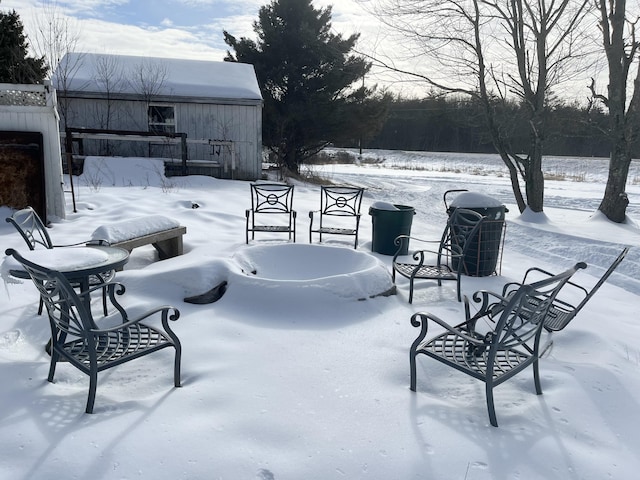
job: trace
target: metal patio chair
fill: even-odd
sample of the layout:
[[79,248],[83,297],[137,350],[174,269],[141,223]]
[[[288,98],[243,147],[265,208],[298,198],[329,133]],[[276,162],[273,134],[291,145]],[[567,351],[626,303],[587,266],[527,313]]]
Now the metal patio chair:
[[251,192],[251,208],[246,210],[246,243],[249,244],[249,232],[251,232],[251,239],[255,239],[255,232],[288,233],[289,240],[296,241],[296,219],[297,213],[293,208],[293,200],[294,186],[275,183],[254,183],[250,184]]
[[[474,211],[460,208],[452,212],[448,219],[447,223],[440,240],[431,241],[405,235],[398,236],[395,240],[395,244],[399,247],[392,260],[392,278],[395,284],[396,274],[403,276],[409,280],[409,303],[412,303],[415,280],[428,280],[437,281],[438,286],[441,286],[443,281],[455,281],[457,289],[457,299],[461,302],[461,293],[460,289],[461,275],[468,273],[465,258],[470,248],[477,247],[477,242],[469,241],[471,239],[476,238],[486,218]],[[435,248],[431,250],[425,249],[416,250],[411,254],[412,261],[407,261],[402,253],[404,245],[411,239],[421,242],[434,244]]]
[[[606,281],[613,272],[624,259],[630,248],[625,247],[595,284],[590,290],[574,282],[568,282],[565,291],[568,293],[573,293],[575,297],[581,297],[581,300],[575,305],[566,298],[555,297],[545,319],[544,326],[548,332],[554,332],[562,330],[570,323],[597,291]],[[553,277],[552,273],[536,267],[527,270],[522,281],[518,283],[514,282],[508,283],[503,287],[503,297],[507,298],[523,284],[530,282],[536,278],[542,278]]]
[[[539,371],[540,341],[547,313],[558,293],[577,270],[587,267],[585,263],[578,263],[572,268],[562,273],[531,284],[520,285],[509,298],[491,292],[483,291],[474,293],[474,300],[482,303],[482,316],[470,316],[468,299],[465,295],[465,321],[453,327],[431,313],[418,312],[411,317],[412,326],[422,329],[410,349],[410,389],[416,392],[417,372],[416,356],[423,354],[485,383],[485,393],[489,417],[491,425],[498,427],[493,395],[494,388],[532,365],[536,394],[542,394]],[[431,322],[443,328],[444,332],[428,340],[424,340]],[[479,325],[478,318],[490,320]],[[497,304],[503,306],[495,311],[492,307]]]
[[[44,248],[49,249],[82,245],[88,244],[103,245],[108,245],[108,242],[101,240],[93,240],[65,245],[54,245],[43,222],[32,207],[27,207],[13,213],[11,217],[6,218],[7,222],[12,224],[25,241],[30,250],[34,250],[37,248]],[[90,280],[90,284],[95,285],[104,283],[112,280],[115,276],[115,271],[109,270],[95,275]],[[102,295],[103,312],[105,316],[108,314],[107,309],[106,291],[103,290]],[[39,316],[42,312],[43,308],[43,302],[40,298],[38,310]]]
[[[321,243],[324,235],[343,235],[354,236],[354,248],[357,248],[358,242],[358,234],[361,216],[360,210],[364,189],[359,187],[341,186],[321,186],[320,209],[316,211],[309,211],[310,224],[309,227],[309,242],[312,243],[312,234],[315,233],[319,234],[319,240]],[[314,229],[314,219],[318,217],[318,221]],[[313,217],[315,213],[319,213],[317,217]]]
[[[180,312],[172,306],[161,306],[133,319],[128,317],[127,313],[116,299],[116,295],[122,295],[126,288],[121,284],[112,282],[91,286],[88,291],[77,293],[62,273],[40,266],[25,259],[13,249],[8,249],[5,253],[14,257],[28,273],[39,291],[47,310],[51,331],[51,356],[48,381],[52,383],[58,362],[67,362],[89,376],[89,390],[85,413],[93,413],[97,386],[98,373],[105,370],[168,347],[175,348],[174,365],[174,385],[179,388],[180,382],[181,343],[168,324],[169,320],[177,320]],[[120,322],[110,328],[99,328],[94,321],[90,308],[87,308],[86,298],[96,289],[103,289],[107,291],[110,302],[119,312]],[[160,316],[162,329],[148,325],[142,321],[156,314]]]

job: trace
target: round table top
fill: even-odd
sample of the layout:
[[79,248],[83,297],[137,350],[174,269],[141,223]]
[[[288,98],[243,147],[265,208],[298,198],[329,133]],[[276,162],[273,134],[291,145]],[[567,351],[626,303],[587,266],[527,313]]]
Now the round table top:
[[[86,246],[58,247],[51,249],[40,249],[31,251],[19,252],[21,256],[27,260],[51,270],[55,270],[60,272],[70,279],[75,279],[107,271],[121,268],[129,260],[129,251],[118,247],[93,245]],[[5,262],[12,275],[21,278],[28,278],[21,265],[12,257],[6,257]]]

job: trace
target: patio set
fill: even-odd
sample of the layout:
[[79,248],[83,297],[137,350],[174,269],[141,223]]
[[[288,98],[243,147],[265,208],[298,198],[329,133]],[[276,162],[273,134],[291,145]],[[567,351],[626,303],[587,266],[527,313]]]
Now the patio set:
[[[544,332],[550,334],[564,329],[613,272],[629,251],[625,248],[593,287],[588,289],[572,281],[572,276],[587,265],[580,262],[562,273],[554,274],[538,268],[529,269],[521,281],[507,283],[500,293],[481,291],[474,293],[470,299],[460,293],[461,276],[477,274],[478,259],[486,245],[483,235],[490,237],[489,250],[501,249],[505,230],[498,231],[488,223],[497,220],[472,209],[460,207],[448,210],[449,216],[441,237],[430,250],[407,251],[408,241],[425,241],[404,233],[397,235],[393,242],[398,247],[391,261],[393,283],[399,275],[409,280],[409,304],[413,301],[415,281],[456,281],[457,300],[464,303],[464,320],[455,326],[429,313],[419,312],[412,315],[410,323],[421,331],[409,349],[410,369],[410,389],[415,392],[417,385],[417,355],[426,355],[485,383],[488,412],[491,425],[498,426],[493,399],[493,389],[529,366],[533,368],[536,394],[542,394],[539,375],[539,359],[547,348],[540,343]],[[117,298],[125,292],[125,286],[115,280],[115,272],[127,264],[130,250],[96,239],[76,245],[55,246],[38,215],[32,208],[15,211],[7,220],[15,227],[27,244],[29,251],[20,253],[14,249],[6,250],[11,275],[32,280],[40,295],[38,315],[46,308],[51,330],[51,339],[47,348],[51,356],[48,380],[52,383],[58,362],[66,362],[89,376],[89,391],[85,412],[93,413],[99,372],[166,348],[174,349],[174,386],[180,387],[181,343],[168,322],[179,319],[180,311],[172,306],[160,307],[131,319]],[[293,208],[293,186],[276,183],[251,183],[251,208],[246,210],[246,244],[259,232],[282,233],[295,243],[297,214]],[[316,233],[321,243],[325,235],[348,235],[354,237],[354,249],[358,248],[358,235],[363,188],[347,186],[321,186],[320,210],[309,213],[309,244]],[[102,327],[95,321],[90,296],[95,293],[102,295],[102,314],[106,317],[114,308],[122,320],[114,326]],[[427,339],[429,325],[436,325],[440,331],[434,337]],[[493,266],[486,275],[495,273],[500,264],[492,253]],[[153,317],[159,318],[161,327],[147,323]],[[127,244],[133,249],[136,242]],[[472,310],[471,302],[478,304]]]

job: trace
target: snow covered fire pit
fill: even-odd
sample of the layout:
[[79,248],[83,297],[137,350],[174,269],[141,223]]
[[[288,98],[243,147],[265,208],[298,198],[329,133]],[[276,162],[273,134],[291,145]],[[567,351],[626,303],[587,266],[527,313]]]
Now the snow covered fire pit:
[[235,254],[233,258],[240,268],[240,272],[233,273],[230,283],[248,288],[257,287],[269,290],[269,295],[280,294],[285,298],[293,293],[295,295],[308,294],[312,296],[321,295],[353,299],[364,299],[380,295],[387,295],[395,291],[388,268],[377,258],[367,253],[348,248],[317,245],[293,244],[268,245],[250,246]]

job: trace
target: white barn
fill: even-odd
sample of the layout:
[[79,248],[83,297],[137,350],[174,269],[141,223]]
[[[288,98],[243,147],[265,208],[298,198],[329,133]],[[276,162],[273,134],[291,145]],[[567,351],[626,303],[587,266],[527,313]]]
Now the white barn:
[[[201,173],[198,168],[217,167],[220,177],[253,180],[260,177],[262,161],[262,98],[253,65],[239,63],[99,54],[71,53],[65,56],[54,73],[53,80],[58,96],[62,127],[144,132],[160,134],[187,134],[189,173]],[[152,156],[181,159],[180,144],[159,141],[147,142],[94,140],[83,141],[84,155]]]

